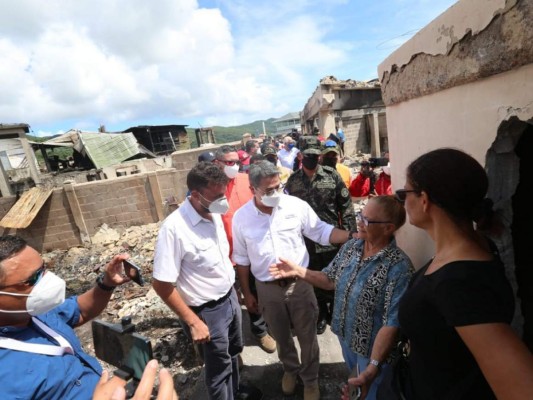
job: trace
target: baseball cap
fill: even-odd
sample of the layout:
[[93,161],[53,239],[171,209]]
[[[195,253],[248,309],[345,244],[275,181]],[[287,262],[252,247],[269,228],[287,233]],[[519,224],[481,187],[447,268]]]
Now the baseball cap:
[[321,150],[320,149],[315,147],[313,147],[305,149],[302,153],[304,156],[307,155],[319,155],[321,154]]
[[201,153],[198,157],[198,162],[203,162],[201,161],[207,162],[211,162],[215,159],[215,155],[214,152],[210,151],[208,151]]
[[331,140],[327,140],[324,144],[324,148],[322,152],[322,154],[325,154],[330,152],[334,152],[338,154],[340,154],[339,150],[335,141]]
[[262,154],[266,156],[267,155],[277,155],[277,153],[276,149],[271,146],[268,146],[263,149]]

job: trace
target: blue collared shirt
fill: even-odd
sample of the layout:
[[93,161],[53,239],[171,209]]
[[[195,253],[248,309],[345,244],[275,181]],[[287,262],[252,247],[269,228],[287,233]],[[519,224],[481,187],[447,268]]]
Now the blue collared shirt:
[[[59,399],[63,400],[72,399],[91,399],[102,370],[97,360],[84,352],[73,328],[79,320],[80,314],[76,296],[67,299],[63,304],[37,318],[58,333],[69,342],[75,353],[74,355],[52,356],[0,348],[0,398],[5,399]],[[0,336],[7,337],[29,343],[56,345],[58,344],[32,322],[27,327],[0,327]]]
[[332,331],[340,337],[356,353],[368,358],[378,331],[384,326],[399,327],[398,316],[398,302],[406,290],[414,269],[409,258],[401,249],[397,247],[394,239],[383,249],[373,256],[363,259],[364,241],[353,239],[344,244],[330,265],[322,270],[330,280],[335,282],[335,296],[331,327]]

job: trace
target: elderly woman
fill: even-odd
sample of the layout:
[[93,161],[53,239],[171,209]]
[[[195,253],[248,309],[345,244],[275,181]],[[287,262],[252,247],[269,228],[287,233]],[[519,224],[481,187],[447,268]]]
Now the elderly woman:
[[375,399],[377,390],[383,376],[379,370],[388,367],[387,360],[390,352],[396,341],[399,325],[397,315],[398,303],[406,288],[414,269],[408,256],[395,245],[394,233],[405,223],[406,215],[403,206],[391,196],[377,196],[369,199],[363,211],[358,216],[358,239],[353,239],[344,244],[330,265],[321,271],[314,271],[304,268],[284,259],[269,269],[274,278],[297,277],[326,290],[335,290],[335,295],[331,329],[338,336],[348,370],[360,370],[358,378],[350,381],[362,389],[362,398]]
[[503,265],[490,242],[474,228],[474,223],[490,232],[494,219],[491,202],[485,199],[488,188],[488,179],[484,169],[475,159],[460,150],[446,148],[435,150],[422,155],[408,166],[405,188],[396,192],[398,199],[404,202],[411,224],[426,231],[435,243],[436,254],[425,266],[416,272],[399,306],[399,316],[402,332],[408,337],[410,345],[409,367],[413,399],[533,399],[533,356],[510,327],[514,311],[514,299],[512,290],[505,276]]

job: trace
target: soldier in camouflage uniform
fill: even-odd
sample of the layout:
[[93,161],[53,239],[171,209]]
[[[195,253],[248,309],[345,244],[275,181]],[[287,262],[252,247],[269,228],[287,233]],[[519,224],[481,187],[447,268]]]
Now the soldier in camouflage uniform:
[[[322,220],[339,228],[356,232],[356,222],[355,213],[349,192],[341,177],[334,168],[319,165],[318,161],[321,151],[316,145],[303,150],[302,168],[291,175],[286,184],[286,192],[307,202]],[[333,245],[325,246],[320,245],[304,237],[310,258],[309,269],[320,271],[329,264],[338,252],[339,247]],[[317,324],[317,333],[321,335],[325,330],[327,325],[330,321],[333,304],[334,292],[315,288],[315,292],[319,308],[319,318]]]

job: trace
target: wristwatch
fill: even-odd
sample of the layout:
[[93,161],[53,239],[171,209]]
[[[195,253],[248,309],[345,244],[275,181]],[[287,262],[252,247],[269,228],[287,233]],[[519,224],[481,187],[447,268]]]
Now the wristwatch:
[[380,369],[380,365],[381,365],[380,361],[379,361],[375,359],[371,359],[369,362],[369,364],[371,364],[375,366],[378,370]]
[[104,273],[103,273],[97,276],[96,283],[99,288],[104,291],[111,292],[115,290],[116,286],[109,286],[104,284],[103,281],[104,277]]

